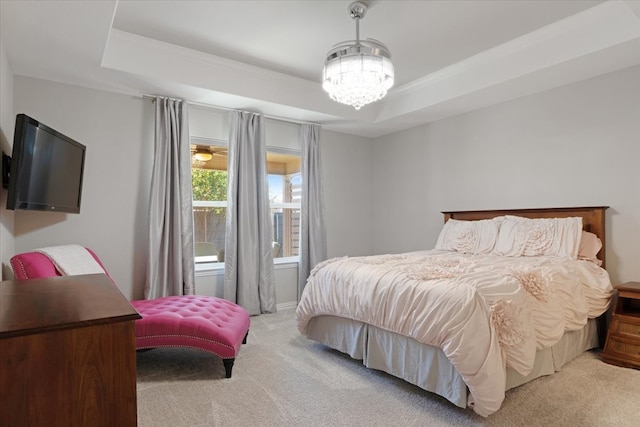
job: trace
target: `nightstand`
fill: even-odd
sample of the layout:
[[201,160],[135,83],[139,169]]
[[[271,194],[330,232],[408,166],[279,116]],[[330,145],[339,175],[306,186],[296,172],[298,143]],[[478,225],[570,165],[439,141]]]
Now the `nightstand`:
[[618,292],[617,300],[608,331],[606,342],[602,355],[603,361],[612,364],[625,367],[640,368],[640,282],[628,282],[614,287]]

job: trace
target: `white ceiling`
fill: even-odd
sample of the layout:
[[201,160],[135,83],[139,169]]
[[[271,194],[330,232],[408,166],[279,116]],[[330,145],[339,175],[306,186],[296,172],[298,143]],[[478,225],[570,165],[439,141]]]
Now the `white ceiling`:
[[374,137],[570,83],[640,63],[640,0],[581,1],[573,0],[368,1],[369,10],[360,24],[361,38],[375,38],[389,46],[396,71],[396,83],[385,99],[358,110],[331,101],[321,88],[320,78],[325,54],[338,42],[355,39],[355,24],[348,14],[349,1],[266,1],[154,1],[150,0],[36,1],[0,0],[0,37],[14,74],[136,95],[155,94],[182,98],[197,103],[259,111],[267,115],[316,122],[329,129]]

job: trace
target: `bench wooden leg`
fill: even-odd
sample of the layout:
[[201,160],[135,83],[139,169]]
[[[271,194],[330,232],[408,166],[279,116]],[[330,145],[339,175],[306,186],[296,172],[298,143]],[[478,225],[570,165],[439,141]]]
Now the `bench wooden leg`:
[[232,374],[232,369],[234,364],[235,358],[231,358],[227,359],[223,359],[223,363],[225,368],[226,378],[231,378]]
[[249,331],[248,330],[242,342],[242,344],[246,344],[247,343],[247,339]]

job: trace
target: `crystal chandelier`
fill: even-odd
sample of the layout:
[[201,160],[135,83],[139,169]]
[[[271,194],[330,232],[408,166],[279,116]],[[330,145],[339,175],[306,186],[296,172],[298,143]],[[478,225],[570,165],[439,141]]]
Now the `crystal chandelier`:
[[364,2],[354,2],[349,5],[350,16],[356,21],[356,40],[342,42],[337,44],[328,52],[323,71],[323,88],[334,101],[353,106],[357,111],[363,106],[383,98],[394,83],[394,70],[389,49],[382,43],[372,39],[361,41],[359,37],[359,22],[364,16],[368,7]]

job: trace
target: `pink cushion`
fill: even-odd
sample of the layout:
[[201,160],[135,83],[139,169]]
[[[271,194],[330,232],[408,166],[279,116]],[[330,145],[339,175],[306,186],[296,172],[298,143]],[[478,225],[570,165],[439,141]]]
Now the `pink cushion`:
[[11,258],[10,262],[17,280],[24,280],[34,278],[45,278],[58,276],[60,275],[53,264],[46,255],[36,252],[31,252],[23,254],[17,255]]
[[221,298],[206,296],[188,295],[184,296],[171,296],[148,300],[131,301],[131,303],[143,317],[135,322],[136,334],[136,345],[137,349],[173,346],[198,348],[215,354],[222,358],[234,358],[237,354],[250,326],[249,316],[246,310],[237,304]]

